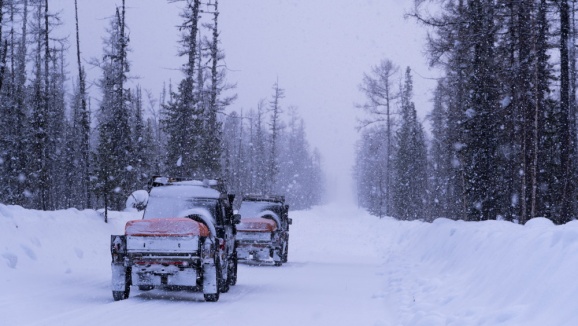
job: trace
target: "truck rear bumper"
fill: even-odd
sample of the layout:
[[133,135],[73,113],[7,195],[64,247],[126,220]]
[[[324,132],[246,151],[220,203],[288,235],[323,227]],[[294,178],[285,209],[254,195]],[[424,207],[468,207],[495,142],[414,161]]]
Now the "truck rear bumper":
[[132,281],[133,285],[142,286],[160,286],[164,285],[171,286],[179,286],[194,287],[198,286],[197,282],[198,276],[198,271],[194,268],[179,268],[175,266],[152,265],[148,266],[143,266],[133,265],[132,270]]
[[260,243],[250,242],[245,242],[239,241],[237,247],[237,258],[240,260],[270,261],[272,259],[271,254],[272,244],[269,242]]

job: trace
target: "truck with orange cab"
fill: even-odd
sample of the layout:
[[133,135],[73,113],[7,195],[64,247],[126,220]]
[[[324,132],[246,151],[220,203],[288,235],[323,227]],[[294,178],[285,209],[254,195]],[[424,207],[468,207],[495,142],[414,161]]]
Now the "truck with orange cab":
[[285,204],[285,200],[284,196],[276,195],[247,195],[243,197],[239,212],[241,216],[241,222],[237,226],[237,256],[239,260],[261,262],[272,262],[275,266],[279,266],[288,261],[289,237],[289,227],[292,223],[292,219],[288,217],[289,206]]
[[232,204],[235,195],[228,194],[223,183],[218,180],[199,180],[163,177],[153,177],[149,185],[149,196],[142,219],[126,222],[124,235],[111,235],[112,275],[112,293],[115,301],[129,298],[130,286],[136,286],[143,291],[159,288],[168,288],[201,291],[206,301],[218,301],[220,294],[228,291],[230,286],[235,285],[237,279],[236,226],[240,221],[240,216],[233,213]]

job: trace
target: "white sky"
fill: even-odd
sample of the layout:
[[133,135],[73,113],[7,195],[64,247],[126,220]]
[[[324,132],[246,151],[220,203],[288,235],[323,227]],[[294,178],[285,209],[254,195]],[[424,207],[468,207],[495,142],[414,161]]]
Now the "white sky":
[[[260,99],[269,99],[272,92],[272,86],[277,79],[286,96],[281,103],[284,108],[294,105],[305,120],[310,144],[322,152],[330,189],[351,189],[350,171],[354,161],[354,144],[358,137],[355,129],[357,117],[362,114],[354,105],[364,100],[358,89],[363,73],[367,72],[383,58],[389,58],[403,70],[410,65],[414,73],[415,102],[422,119],[431,108],[430,98],[435,82],[429,78],[436,74],[427,67],[423,53],[426,33],[412,20],[403,18],[404,13],[410,9],[413,1],[401,0],[372,0],[356,1],[334,0],[220,0],[219,4],[220,14],[221,47],[225,50],[229,81],[237,84],[238,99],[229,109],[248,111],[255,108]],[[162,0],[127,0],[127,23],[130,29],[132,75],[140,78],[137,82],[157,96],[161,92],[162,84],[170,79],[176,84],[183,77],[178,70],[183,61],[177,56],[179,33],[175,26],[181,22],[179,4],[172,4]],[[81,44],[82,56],[86,59],[102,56],[102,41],[110,17],[122,0],[79,1]],[[70,31],[70,42],[74,51],[74,0],[51,0],[52,10],[60,9],[64,25],[61,30]],[[99,77],[99,69],[92,68],[88,76],[94,80]],[[77,72],[74,57],[70,57],[70,72]]]

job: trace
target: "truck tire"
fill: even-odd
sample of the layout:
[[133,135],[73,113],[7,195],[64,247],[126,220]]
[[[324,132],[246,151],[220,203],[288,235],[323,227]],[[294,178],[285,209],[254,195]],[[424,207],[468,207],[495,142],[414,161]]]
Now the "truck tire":
[[[229,260],[226,267],[227,271],[227,276],[226,280],[222,273],[220,274],[220,277],[219,277],[221,281],[220,284],[221,289],[220,290],[221,293],[227,293],[230,289],[229,277],[231,261]],[[222,268],[221,267],[221,272],[222,272]]]
[[130,294],[130,286],[131,282],[130,275],[131,272],[130,268],[126,270],[125,275],[124,291],[112,291],[114,301],[118,301],[126,299],[128,299]]
[[[278,248],[271,248],[269,253],[270,257],[273,261],[274,262],[274,266],[282,266],[282,249]],[[276,260],[276,256],[278,259],[280,260]]]
[[237,255],[236,251],[231,259],[230,258],[229,264],[228,281],[229,285],[232,286],[236,285],[237,281],[237,274],[238,262]]
[[287,263],[288,259],[288,252],[289,242],[287,241],[285,245],[285,249],[283,254],[282,257],[282,261],[283,263]]
[[220,263],[220,259],[217,258],[219,257],[215,257],[214,264],[215,264],[216,272],[217,284],[216,289],[217,293],[209,293],[211,294],[204,293],[204,297],[205,301],[210,302],[217,302],[219,299],[222,280],[222,276]]
[[219,299],[219,293],[214,293],[216,294],[204,294],[204,297],[205,301],[210,302],[217,302]]
[[124,291],[112,291],[114,301],[118,301],[126,299],[128,299],[130,294],[130,287],[129,283],[126,283]]
[[[275,249],[274,248],[274,252],[277,254],[272,256],[274,259],[274,265],[279,267],[280,265],[281,267],[284,261],[284,248],[283,247]],[[279,260],[275,260],[275,257],[276,255]]]

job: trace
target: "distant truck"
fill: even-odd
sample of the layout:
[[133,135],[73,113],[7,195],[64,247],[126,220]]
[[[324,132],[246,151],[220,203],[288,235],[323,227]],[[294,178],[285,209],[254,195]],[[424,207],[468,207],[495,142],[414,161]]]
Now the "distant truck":
[[230,286],[235,285],[237,280],[236,226],[240,221],[240,216],[233,214],[232,204],[235,196],[227,193],[223,184],[217,180],[188,180],[180,178],[154,177],[149,184],[149,196],[142,220],[127,221],[124,235],[111,235],[112,272],[112,292],[115,302],[129,297],[131,284],[142,290],[150,290],[154,288],[168,288],[185,289],[203,292],[206,301],[218,301],[220,294],[228,291]]
[[262,262],[272,262],[276,266],[280,266],[288,261],[289,237],[289,227],[292,223],[292,219],[288,217],[289,206],[285,204],[285,200],[284,196],[262,195],[246,195],[243,198],[239,211],[241,218],[241,223],[237,225],[237,256],[239,260]]

